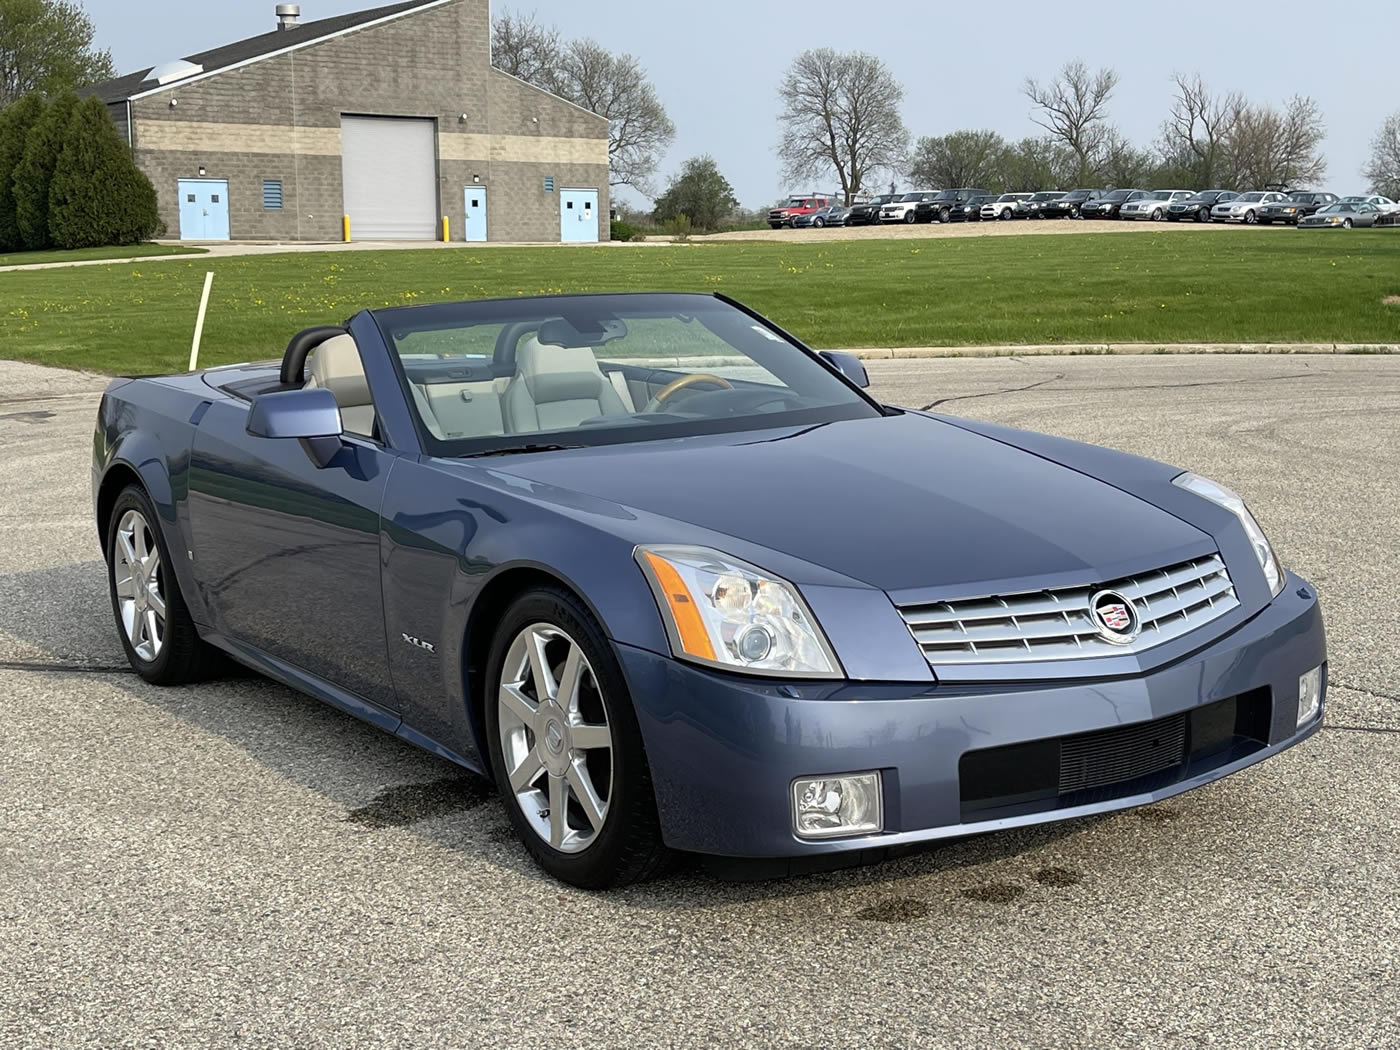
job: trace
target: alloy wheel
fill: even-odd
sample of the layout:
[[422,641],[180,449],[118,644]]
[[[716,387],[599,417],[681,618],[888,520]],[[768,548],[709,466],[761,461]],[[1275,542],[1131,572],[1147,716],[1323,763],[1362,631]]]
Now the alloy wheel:
[[112,571],[121,623],[132,648],[140,659],[149,663],[156,660],[164,644],[166,627],[166,601],[165,576],[156,539],[149,523],[139,511],[131,509],[122,516],[115,534]]
[[565,853],[578,853],[590,847],[604,828],[612,796],[613,740],[605,704],[595,672],[578,643],[557,626],[538,622],[522,630],[511,643],[503,663],[497,701],[501,751],[510,790],[531,829],[551,847]]

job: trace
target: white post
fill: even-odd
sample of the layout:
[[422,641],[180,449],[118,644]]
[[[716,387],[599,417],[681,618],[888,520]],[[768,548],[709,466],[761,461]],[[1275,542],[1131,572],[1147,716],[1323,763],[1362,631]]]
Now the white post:
[[195,371],[199,350],[214,273],[211,271],[206,274],[193,337],[189,361],[189,371]]

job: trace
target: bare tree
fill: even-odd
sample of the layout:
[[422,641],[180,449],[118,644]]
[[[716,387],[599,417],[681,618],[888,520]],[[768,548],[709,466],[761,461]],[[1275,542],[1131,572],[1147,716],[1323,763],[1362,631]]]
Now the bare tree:
[[862,52],[842,53],[825,48],[805,51],[793,61],[778,91],[783,107],[780,122],[782,132],[777,152],[787,175],[793,179],[821,177],[835,172],[846,203],[863,190],[867,178],[883,169],[894,170],[901,166],[908,144],[908,134],[899,112],[904,90],[879,58]]
[[909,161],[908,177],[912,183],[927,188],[991,187],[998,177],[1001,155],[1007,147],[1004,138],[994,130],[957,130],[945,136],[918,138]]
[[1178,72],[1172,77],[1176,88],[1170,113],[1163,125],[1159,147],[1167,166],[1184,169],[1198,186],[1229,188],[1222,186],[1231,168],[1228,150],[1234,116],[1240,108],[1241,97],[1233,93],[1223,96],[1214,96],[1199,74],[1189,76]]
[[1400,111],[1387,118],[1371,144],[1371,155],[1362,173],[1368,180],[1373,192],[1400,200]]
[[649,196],[652,177],[676,130],[638,58],[627,54],[614,54],[596,42],[587,39],[564,43],[558,28],[540,24],[534,16],[505,13],[492,23],[492,64],[497,68],[609,119],[610,185],[628,185]]
[[1234,179],[1237,185],[1259,187],[1275,184],[1306,186],[1316,184],[1326,172],[1326,159],[1318,150],[1325,133],[1320,111],[1314,99],[1295,95],[1281,111],[1269,106],[1253,105],[1241,100],[1232,110],[1230,135],[1228,141]]
[[1107,105],[1118,82],[1118,74],[1107,66],[1092,74],[1082,60],[1073,60],[1065,64],[1053,80],[1044,85],[1027,76],[1022,91],[1037,109],[1030,119],[1065,144],[1074,153],[1077,163],[1074,182],[1087,183],[1094,175],[1099,155],[1108,133]]
[[551,90],[556,83],[564,47],[559,30],[555,27],[540,24],[533,13],[529,15],[513,14],[507,11],[493,21],[491,32],[491,60],[494,67],[536,86]]
[[569,43],[561,57],[555,90],[562,97],[609,119],[610,185],[629,185],[650,197],[650,179],[656,170],[662,154],[674,137],[675,129],[638,59],[628,54],[615,55],[591,39]]

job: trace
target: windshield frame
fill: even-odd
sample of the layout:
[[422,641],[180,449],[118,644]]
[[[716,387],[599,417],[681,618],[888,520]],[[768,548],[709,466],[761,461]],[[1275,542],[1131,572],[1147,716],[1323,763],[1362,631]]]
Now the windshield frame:
[[[383,343],[423,454],[444,458],[465,459],[487,452],[524,449],[530,446],[596,447],[717,434],[742,434],[899,414],[887,408],[809,346],[751,308],[720,293],[664,292],[616,292],[468,300],[366,310]],[[640,425],[628,424],[458,438],[439,438],[432,434],[416,405],[410,381],[390,322],[397,317],[451,309],[482,310],[484,315],[471,319],[480,324],[496,323],[495,313],[508,324],[525,304],[537,304],[547,320],[551,303],[563,308],[572,302],[607,300],[646,300],[647,310],[624,311],[642,317],[685,316],[684,306],[719,302],[741,313],[816,366],[856,396],[849,402],[762,415],[752,414]],[[432,330],[434,326],[424,326],[417,331]],[[736,346],[736,355],[745,352]]]

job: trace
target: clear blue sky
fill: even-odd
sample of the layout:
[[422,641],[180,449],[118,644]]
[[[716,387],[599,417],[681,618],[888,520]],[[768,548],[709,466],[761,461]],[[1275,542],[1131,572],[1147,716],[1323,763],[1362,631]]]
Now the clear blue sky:
[[[988,127],[1014,138],[1037,132],[1018,86],[1027,73],[1046,78],[1069,57],[1118,69],[1122,79],[1111,106],[1112,118],[1143,145],[1153,140],[1170,103],[1172,71],[1200,72],[1214,89],[1242,91],[1253,100],[1280,103],[1295,92],[1317,98],[1327,123],[1328,188],[1343,193],[1360,192],[1369,142],[1388,113],[1400,108],[1396,55],[1379,42],[1383,26],[1400,15],[1392,0],[1278,0],[1241,9],[1186,5],[1170,16],[1161,8],[1109,6],[1099,18],[1083,7],[1005,0],[973,16],[945,17],[944,5],[930,0],[892,0],[867,7],[844,0],[769,3],[720,0],[681,5],[672,0],[533,0],[505,5],[496,0],[492,10],[533,11],[571,36],[589,36],[642,58],[678,130],[662,169],[663,175],[694,154],[711,153],[745,205],[762,206],[789,189],[780,178],[773,148],[777,132],[776,86],[793,54],[812,45],[867,50],[882,57],[906,88],[904,119],[914,135],[941,134],[961,127]],[[272,0],[82,0],[97,25],[98,43],[110,48],[122,73],[266,31],[275,25]],[[304,20],[374,6],[375,0],[302,0]],[[1336,43],[1324,43],[1336,25]]]

